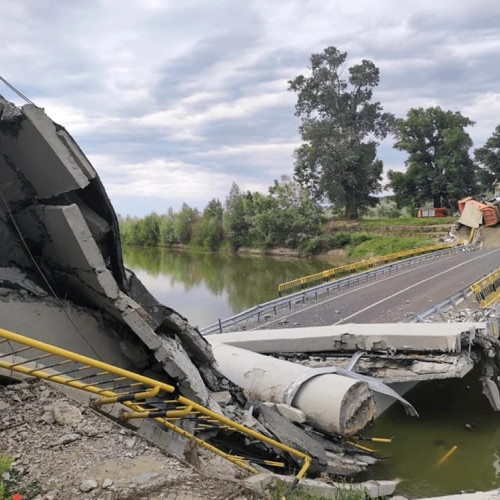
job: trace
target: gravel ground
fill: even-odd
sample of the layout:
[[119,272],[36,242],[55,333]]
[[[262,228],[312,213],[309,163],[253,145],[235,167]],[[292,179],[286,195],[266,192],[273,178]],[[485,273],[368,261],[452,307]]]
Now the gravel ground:
[[15,489],[23,494],[23,499],[49,500],[70,499],[135,500],[172,499],[176,500],[219,499],[245,500],[259,498],[239,484],[235,478],[238,470],[224,460],[200,452],[201,471],[168,455],[160,449],[89,408],[72,400],[50,385],[33,378],[18,384],[0,387],[0,456],[4,455],[16,459],[10,472],[3,476],[4,481],[20,481]]

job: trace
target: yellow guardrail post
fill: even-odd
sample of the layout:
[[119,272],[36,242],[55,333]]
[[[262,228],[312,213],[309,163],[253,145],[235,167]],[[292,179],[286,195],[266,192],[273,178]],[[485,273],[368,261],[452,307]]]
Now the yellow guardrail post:
[[481,308],[485,308],[490,306],[500,298],[500,268],[487,275],[471,285],[470,288],[471,292],[475,295],[476,299],[479,303]]
[[[256,469],[247,463],[247,459],[226,453],[174,424],[168,419],[178,419],[194,413],[204,416],[207,422],[213,422],[222,429],[230,429],[267,444],[272,447],[302,460],[302,465],[294,480],[295,484],[305,475],[312,459],[306,454],[238,423],[176,393],[175,387],[169,384],[48,344],[0,328],[0,344],[8,344],[11,350],[0,356],[0,368],[20,373],[88,392],[99,397],[94,402],[97,407],[107,404],[121,403],[132,410],[125,418],[144,418],[149,416],[167,428],[188,439],[195,439],[200,446],[220,456],[253,473],[257,473]],[[174,410],[157,413],[141,406],[145,400],[155,398],[162,392],[172,395],[178,407]],[[20,360],[18,355],[31,349],[40,351],[45,354]],[[130,392],[117,393],[111,388],[99,388],[100,384],[114,384],[120,382],[119,390],[130,388]],[[94,373],[74,379],[68,376],[69,373],[84,372],[91,369],[99,370]],[[105,377],[108,375],[116,377],[91,384],[82,382],[87,378]],[[56,363],[52,362],[47,366],[40,365],[39,361],[52,356],[62,359]],[[61,373],[54,371],[54,367],[66,366],[74,362],[77,367]],[[147,389],[140,392],[134,392],[134,387],[143,386]],[[19,344],[24,347],[14,349],[11,343]],[[54,373],[46,372],[50,368]],[[121,382],[129,382],[122,386]],[[33,363],[36,366],[26,366]],[[8,361],[10,356],[13,361]]]
[[[289,281],[278,284],[278,294],[280,298],[285,293],[290,293],[298,286],[302,289],[306,288],[313,283],[320,282],[330,281],[334,280],[336,276],[340,276],[343,274],[353,274],[359,270],[365,268],[373,268],[375,264],[384,264],[405,258],[419,255],[453,247],[455,244],[440,244],[438,245],[428,246],[406,251],[399,252],[354,263],[326,270],[322,272],[302,277]],[[470,238],[469,243],[473,240]]]

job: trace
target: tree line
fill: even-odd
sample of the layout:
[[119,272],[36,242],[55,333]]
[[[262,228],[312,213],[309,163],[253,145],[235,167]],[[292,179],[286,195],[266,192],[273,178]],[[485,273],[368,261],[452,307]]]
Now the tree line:
[[268,196],[257,192],[242,192],[237,184],[233,183],[223,205],[218,199],[212,199],[201,212],[185,203],[177,213],[171,207],[164,216],[153,213],[141,218],[119,217],[121,240],[126,244],[148,246],[169,246],[180,244],[216,251],[223,247],[234,251],[241,247],[266,248],[279,247],[299,248],[309,245],[311,237],[318,236],[321,232],[323,216],[323,209],[297,181],[284,176],[270,187]]
[[[398,210],[405,207],[411,210],[426,204],[455,209],[458,200],[466,196],[492,191],[492,184],[500,179],[500,124],[482,147],[476,149],[471,157],[472,140],[465,129],[474,125],[474,121],[458,112],[435,107],[410,109],[405,118],[396,118],[392,113],[384,112],[381,102],[373,102],[373,93],[379,82],[379,70],[372,61],[365,60],[346,69],[347,53],[330,46],[321,53],[311,55],[309,73],[289,81],[289,90],[297,94],[295,113],[301,120],[299,130],[302,141],[294,153],[294,178],[285,177],[271,185],[268,195],[240,191],[234,183],[224,205],[218,200],[211,200],[201,213],[185,204],[178,213],[171,210],[165,215],[151,214],[140,220],[128,217],[120,222],[125,243],[148,245],[190,244],[214,250],[224,245],[233,250],[243,246],[271,247],[280,245],[295,248],[305,244],[321,232],[321,221],[325,209],[343,213],[345,218],[354,219],[379,202],[377,195],[385,188],[393,191]],[[394,148],[407,153],[404,171],[388,171],[388,185],[382,186],[383,162],[376,157],[378,144],[390,134],[395,138]]]

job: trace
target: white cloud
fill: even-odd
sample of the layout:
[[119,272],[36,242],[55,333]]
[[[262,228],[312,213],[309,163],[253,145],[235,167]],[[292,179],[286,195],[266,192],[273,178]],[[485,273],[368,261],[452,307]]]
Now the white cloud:
[[[158,203],[158,212],[165,212],[170,205],[178,210],[184,201],[191,206],[203,209],[208,201],[213,198],[217,198],[223,201],[227,195],[234,180],[234,176],[229,172],[216,172],[203,169],[194,164],[185,163],[171,159],[158,158],[146,161],[134,163],[117,163],[115,158],[102,155],[90,155],[89,160],[98,170],[106,190],[112,201],[117,201],[121,206],[124,202],[129,206],[134,206],[138,199],[143,198],[153,200],[153,204]],[[242,175],[238,180],[239,187],[243,190],[266,192],[269,184],[260,182],[249,175]],[[130,213],[122,209],[120,213]],[[153,211],[154,207],[147,211]]]
[[[478,148],[499,122],[500,40],[497,33],[500,4],[495,0],[423,0],[411,3],[396,0],[333,2],[326,0],[300,0],[235,2],[231,0],[172,2],[153,0],[58,2],[54,0],[6,0],[0,3],[3,41],[1,73],[78,139],[100,172],[113,200],[134,199],[141,211],[157,203],[176,205],[183,196],[186,201],[203,207],[212,196],[224,197],[234,180],[244,189],[265,191],[272,179],[292,172],[298,121],[294,114],[295,95],[287,91],[287,80],[307,71],[309,55],[331,44],[349,52],[351,63],[367,57],[381,68],[381,83],[376,95],[386,110],[403,117],[410,107],[439,105],[447,109],[459,110],[477,122],[470,132]],[[379,152],[387,167],[394,163],[394,154],[386,144]],[[21,102],[8,91],[1,89],[0,93]]]

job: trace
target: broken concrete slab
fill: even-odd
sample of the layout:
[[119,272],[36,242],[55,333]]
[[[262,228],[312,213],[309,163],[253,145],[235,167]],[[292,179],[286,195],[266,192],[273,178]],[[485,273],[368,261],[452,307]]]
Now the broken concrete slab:
[[[310,479],[304,479],[299,482],[299,490],[303,491],[310,495],[315,495],[332,499],[345,498],[346,494],[350,494],[358,496],[366,495],[369,498],[379,498],[388,496],[393,494],[400,480],[393,480],[367,481],[359,483],[343,483],[337,482],[327,483]],[[250,487],[258,492],[262,493],[279,484],[291,485],[294,481],[295,477],[285,476],[280,476],[270,473],[262,473],[245,479],[245,483]]]
[[30,184],[40,199],[50,198],[71,191],[85,188],[89,183],[89,172],[92,178],[96,172],[90,167],[90,172],[83,171],[80,165],[75,159],[72,153],[57,134],[56,126],[43,110],[33,105],[29,104],[22,107],[22,115],[19,120],[19,129],[16,135],[4,134],[2,140],[2,154],[17,166],[22,165],[22,171],[26,181]]
[[[255,410],[257,414],[257,420],[275,436],[280,442],[306,453],[312,458],[310,472],[316,474],[326,471],[328,464],[328,458],[325,449],[315,440],[303,432],[286,418],[279,414],[278,412],[262,403],[255,403]],[[294,458],[300,466],[303,460]]]
[[106,359],[110,363],[126,369],[134,369],[133,363],[118,346],[119,338],[110,325],[105,321],[101,315],[90,309],[66,302],[63,308],[58,300],[47,296],[42,300],[9,296],[4,300],[0,299],[0,309],[1,327],[43,342],[51,343],[65,349],[72,350],[86,356],[102,360]]
[[[1,281],[2,296],[16,302],[17,313],[1,326],[36,336],[38,329],[43,340],[95,357],[82,342],[82,337],[74,327],[69,327],[65,303],[70,307],[90,307],[107,318],[106,328],[112,333],[109,342],[114,343],[116,351],[136,369],[146,368],[152,364],[186,392],[186,396],[204,403],[208,402],[207,380],[218,390],[217,381],[222,378],[217,372],[212,373],[209,368],[213,362],[209,345],[193,327],[153,299],[149,301],[157,312],[154,318],[130,296],[122,260],[116,216],[94,169],[74,140],[64,129],[50,120],[43,110],[31,104],[18,108],[0,97],[0,191],[8,206],[3,203],[0,213],[0,241],[8,243],[0,250],[9,249],[9,256],[0,256],[0,266],[23,269],[35,276],[34,283],[46,296],[46,304],[23,300],[22,293],[34,299],[33,288],[28,292],[19,275],[17,283]],[[49,308],[59,311],[44,323],[51,325],[52,333],[48,332],[30,311],[46,312]],[[194,349],[194,359],[203,366],[205,382],[184,345]],[[120,358],[103,348],[101,359],[112,363]],[[92,342],[99,346],[99,340],[92,334]]]
[[[375,410],[373,395],[366,384],[340,375],[328,374],[312,378],[298,388],[290,404],[304,412],[310,424],[328,434],[350,435],[361,430],[373,417]],[[223,344],[216,344],[212,346],[215,357],[222,373],[235,383],[243,388],[250,399],[280,403],[284,402],[286,391],[300,376],[309,371],[306,367]]]
[[500,496],[500,488],[495,490],[485,491],[480,491],[472,493],[465,493],[453,495],[448,495],[436,497],[428,497],[420,499],[422,500],[497,500]]
[[210,343],[225,344],[260,353],[295,353],[359,351],[422,352],[440,352],[455,353],[461,351],[461,334],[486,330],[486,323],[385,323],[383,324],[350,324],[284,329],[260,330],[221,334],[213,334],[206,337]]

